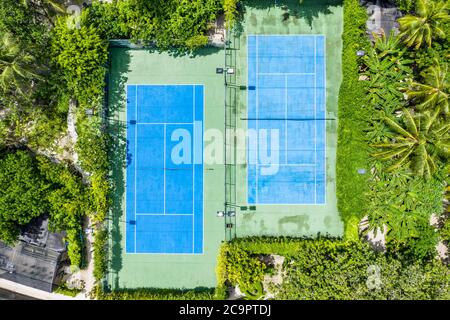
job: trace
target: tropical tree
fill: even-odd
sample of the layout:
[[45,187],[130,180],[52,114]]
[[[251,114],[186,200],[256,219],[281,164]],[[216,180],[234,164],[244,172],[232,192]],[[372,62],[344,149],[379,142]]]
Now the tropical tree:
[[436,170],[437,166],[436,162],[441,158],[446,159],[450,158],[450,123],[441,122],[438,116],[439,112],[438,109],[432,112],[426,110],[423,114],[415,115],[409,110],[403,109],[403,126],[386,116],[383,118],[386,123],[396,135],[390,141],[371,145],[374,147],[384,149],[383,151],[374,153],[372,155],[383,160],[391,160],[395,162],[386,169],[389,173],[401,167],[411,167],[414,173],[420,176],[428,177]]
[[53,19],[55,15],[62,14],[66,13],[66,9],[64,5],[64,1],[60,0],[21,0],[22,5],[28,8],[32,6],[37,10],[35,11],[41,14],[47,21],[53,24]]
[[6,33],[1,37],[0,44],[0,89],[4,92],[9,92],[18,93],[23,96],[32,86],[32,80],[40,78],[35,71],[37,68],[35,62],[35,58],[29,53],[21,47],[19,43],[13,40],[10,34]]
[[374,32],[372,34],[374,38],[374,48],[378,54],[379,58],[383,58],[387,56],[403,56],[406,50],[401,44],[401,38],[395,35],[394,30],[391,30],[390,34],[386,35],[383,29],[380,35]]
[[401,108],[403,96],[399,90],[399,83],[407,78],[407,75],[411,73],[411,69],[409,66],[413,61],[409,59],[405,56],[406,48],[402,48],[400,44],[400,39],[392,33],[388,36],[383,33],[380,35],[374,34],[374,47],[370,49],[364,58],[364,62],[367,67],[367,71],[363,73],[368,76],[370,80],[368,91],[368,97],[372,105],[383,108],[386,112],[390,113]]
[[427,69],[421,74],[424,81],[422,83],[411,81],[408,86],[403,89],[407,95],[408,99],[421,101],[415,106],[420,110],[427,109],[438,108],[445,114],[449,114],[449,94],[450,84],[447,78],[448,72],[448,65],[442,66],[435,59],[435,65]]
[[32,219],[40,216],[47,212],[48,204],[46,199],[50,186],[42,177],[34,159],[28,152],[22,151],[18,151],[15,153],[8,154],[0,160],[0,239],[7,242],[13,242],[18,234],[19,226],[28,224]]
[[450,17],[448,13],[449,8],[449,4],[445,2],[438,2],[427,0],[416,0],[416,15],[407,15],[397,20],[400,24],[400,35],[408,47],[414,47],[417,49],[426,43],[430,48],[433,37],[444,37],[445,33],[442,27],[442,23],[450,20]]

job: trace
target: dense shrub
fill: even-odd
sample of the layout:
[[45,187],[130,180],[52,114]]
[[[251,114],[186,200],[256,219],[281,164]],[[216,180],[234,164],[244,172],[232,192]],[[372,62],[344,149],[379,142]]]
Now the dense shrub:
[[53,292],[57,293],[62,294],[67,296],[74,297],[78,295],[82,290],[74,288],[69,288],[66,286],[68,285],[62,284]]
[[[147,44],[153,44],[162,49],[194,50],[207,44],[206,32],[216,17],[223,9],[221,0],[190,0],[176,1],[172,0],[161,2],[143,2],[138,0],[117,1],[109,4],[94,4],[87,12],[89,13],[82,19],[85,23],[96,28],[100,33],[109,38],[120,38],[131,39],[135,42],[143,42]],[[226,6],[230,20],[234,14],[232,2]]]
[[394,256],[377,254],[367,246],[358,242],[344,242],[334,243],[326,241],[307,241],[292,259],[285,266],[286,277],[283,283],[279,288],[277,298],[287,299],[391,299],[450,299],[450,270],[436,260],[424,261],[417,260],[410,263],[401,260]]
[[231,244],[223,244],[220,250],[217,270],[218,274],[219,287],[227,281],[233,286],[238,285],[242,292],[252,289],[263,280],[264,274],[266,269],[266,265],[258,259],[259,258],[251,254],[232,243]]
[[223,8],[224,10],[226,27],[228,28],[232,28],[237,18],[238,12],[237,6],[240,0],[223,0]]
[[18,152],[8,153],[0,159],[0,239],[6,242],[11,243],[15,241],[19,233],[19,227],[28,224],[32,219],[40,216],[48,212],[49,208],[47,197],[51,187],[50,183],[44,179],[38,167],[36,160],[26,151],[16,151]]
[[366,120],[371,114],[367,107],[365,89],[367,85],[364,81],[358,81],[358,69],[360,61],[356,55],[357,50],[367,50],[369,43],[365,35],[365,25],[367,18],[367,14],[363,7],[360,7],[358,0],[344,0],[344,7],[343,59],[343,79],[339,94],[338,116],[339,120],[338,129],[338,139],[336,169],[336,181],[338,208],[345,225],[345,237],[356,239],[358,235],[355,226],[363,215],[367,202],[365,195],[367,188],[367,175],[358,175],[358,169],[368,169],[369,149],[365,139]]
[[214,290],[210,289],[202,288],[190,290],[183,290],[161,289],[144,288],[140,289],[120,290],[108,293],[98,290],[97,298],[101,300],[214,300]]
[[[230,244],[224,245],[230,256],[234,255],[230,251],[237,250],[239,256],[252,256],[272,254],[282,255],[286,258],[283,267],[283,283],[268,289],[275,294],[276,299],[325,300],[334,299],[338,300],[375,299],[450,299],[450,270],[436,259],[410,260],[401,255],[375,253],[368,245],[357,241],[343,241],[335,239],[320,238],[316,239],[264,238],[253,237],[245,239],[239,239]],[[237,261],[227,260],[233,265],[224,265],[221,270],[236,268]],[[253,270],[237,268],[250,274],[242,277],[251,277]],[[224,280],[224,275],[218,274],[218,279]]]
[[80,178],[71,168],[63,164],[56,164],[41,156],[35,156],[27,151],[20,150],[7,153],[0,161],[0,239],[10,243],[16,240],[21,226],[28,224],[34,218],[49,214],[49,229],[53,231],[60,231],[67,230],[68,256],[73,266],[79,266],[81,262],[81,251],[82,245],[80,236],[82,216],[90,211],[87,191]]
[[93,104],[98,103],[97,98],[102,96],[103,91],[105,72],[106,74],[105,64],[107,60],[107,53],[108,43],[106,39],[102,39],[97,30],[93,27],[69,28],[65,18],[60,18],[52,32],[52,59],[61,69],[69,91],[77,99],[81,106],[85,108],[89,107]]
[[107,259],[108,255],[106,246],[108,238],[108,230],[101,228],[96,228],[94,236],[93,252],[94,258],[94,267],[93,274],[96,281],[101,281],[103,278],[107,271]]

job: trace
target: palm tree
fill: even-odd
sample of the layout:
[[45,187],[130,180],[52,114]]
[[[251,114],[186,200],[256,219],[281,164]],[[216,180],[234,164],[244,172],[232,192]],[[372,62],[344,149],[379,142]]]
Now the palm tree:
[[447,79],[448,68],[446,64],[443,68],[435,59],[435,65],[430,67],[422,73],[423,83],[419,83],[414,81],[410,82],[408,86],[402,89],[407,95],[409,100],[417,100],[421,103],[416,105],[417,109],[422,110],[435,108],[439,108],[444,114],[449,114],[449,94],[450,84]]
[[35,58],[30,54],[23,50],[18,43],[13,40],[9,34],[4,33],[0,41],[0,89],[4,92],[8,92],[17,93],[24,96],[25,94],[31,86],[32,80],[41,78],[35,73],[36,68],[35,64]]
[[438,116],[440,110],[435,110],[434,112],[426,111],[422,114],[414,116],[410,110],[403,109],[403,126],[388,117],[384,117],[385,122],[396,135],[391,141],[384,143],[371,145],[374,147],[384,149],[383,151],[371,154],[375,157],[385,160],[394,160],[393,164],[386,169],[390,172],[402,167],[411,167],[414,173],[420,176],[429,177],[437,168],[436,161],[441,158],[446,159],[450,158],[450,123],[446,123],[441,121]]
[[450,20],[450,17],[448,13],[449,8],[449,4],[445,2],[438,2],[427,0],[417,0],[416,5],[416,11],[417,15],[407,15],[398,19],[400,26],[400,34],[407,46],[412,47],[414,46],[417,49],[425,43],[430,47],[434,36],[441,37],[445,37],[445,32],[441,27],[441,23]]
[[386,56],[402,56],[406,50],[402,46],[400,42],[401,38],[395,35],[394,30],[391,30],[389,36],[386,35],[383,29],[381,29],[381,35],[374,32],[372,33],[374,40],[374,47],[377,52],[379,57],[382,58]]
[[27,8],[29,4],[32,4],[37,3],[38,6],[52,9],[53,10],[60,13],[64,13],[65,12],[65,8],[63,4],[61,2],[63,1],[53,0],[40,0],[36,1],[30,0],[21,0],[23,5]]
[[364,58],[364,62],[367,67],[367,71],[363,73],[370,79],[370,84],[368,90],[368,94],[369,100],[373,105],[381,107],[388,112],[392,112],[399,109],[399,105],[398,100],[403,99],[403,95],[399,90],[399,83],[405,80],[408,74],[412,72],[409,66],[413,61],[406,58],[405,53],[407,49],[400,45],[400,39],[391,31],[390,37],[383,33],[381,35],[373,34],[375,40],[373,48],[370,49]]

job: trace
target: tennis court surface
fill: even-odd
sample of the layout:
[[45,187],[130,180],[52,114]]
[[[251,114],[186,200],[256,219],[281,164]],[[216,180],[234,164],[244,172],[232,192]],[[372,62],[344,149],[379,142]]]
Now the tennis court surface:
[[[256,131],[259,135],[258,143],[249,141],[248,150],[248,204],[325,204],[325,194],[326,174],[325,170],[326,126],[325,75],[325,35],[248,35],[248,128]],[[272,138],[270,131],[277,131],[278,143],[271,141],[265,144],[260,140],[263,131]],[[276,156],[277,163],[268,163],[265,159],[267,155]]]
[[126,253],[177,254],[203,254],[203,126],[204,92],[203,85],[127,85],[127,143],[126,198]]

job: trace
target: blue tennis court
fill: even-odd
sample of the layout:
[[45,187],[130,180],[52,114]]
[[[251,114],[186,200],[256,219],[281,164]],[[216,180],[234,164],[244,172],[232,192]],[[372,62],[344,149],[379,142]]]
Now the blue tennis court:
[[126,253],[177,254],[203,254],[203,125],[204,89],[202,85],[127,85],[127,146],[126,221]]
[[[325,204],[326,163],[325,156],[326,141],[325,64],[325,35],[280,36],[276,35],[256,35],[248,37],[248,128],[258,132],[258,141],[248,141],[248,204]],[[276,164],[267,162],[267,155],[278,158]],[[269,134],[276,131],[276,135]]]

